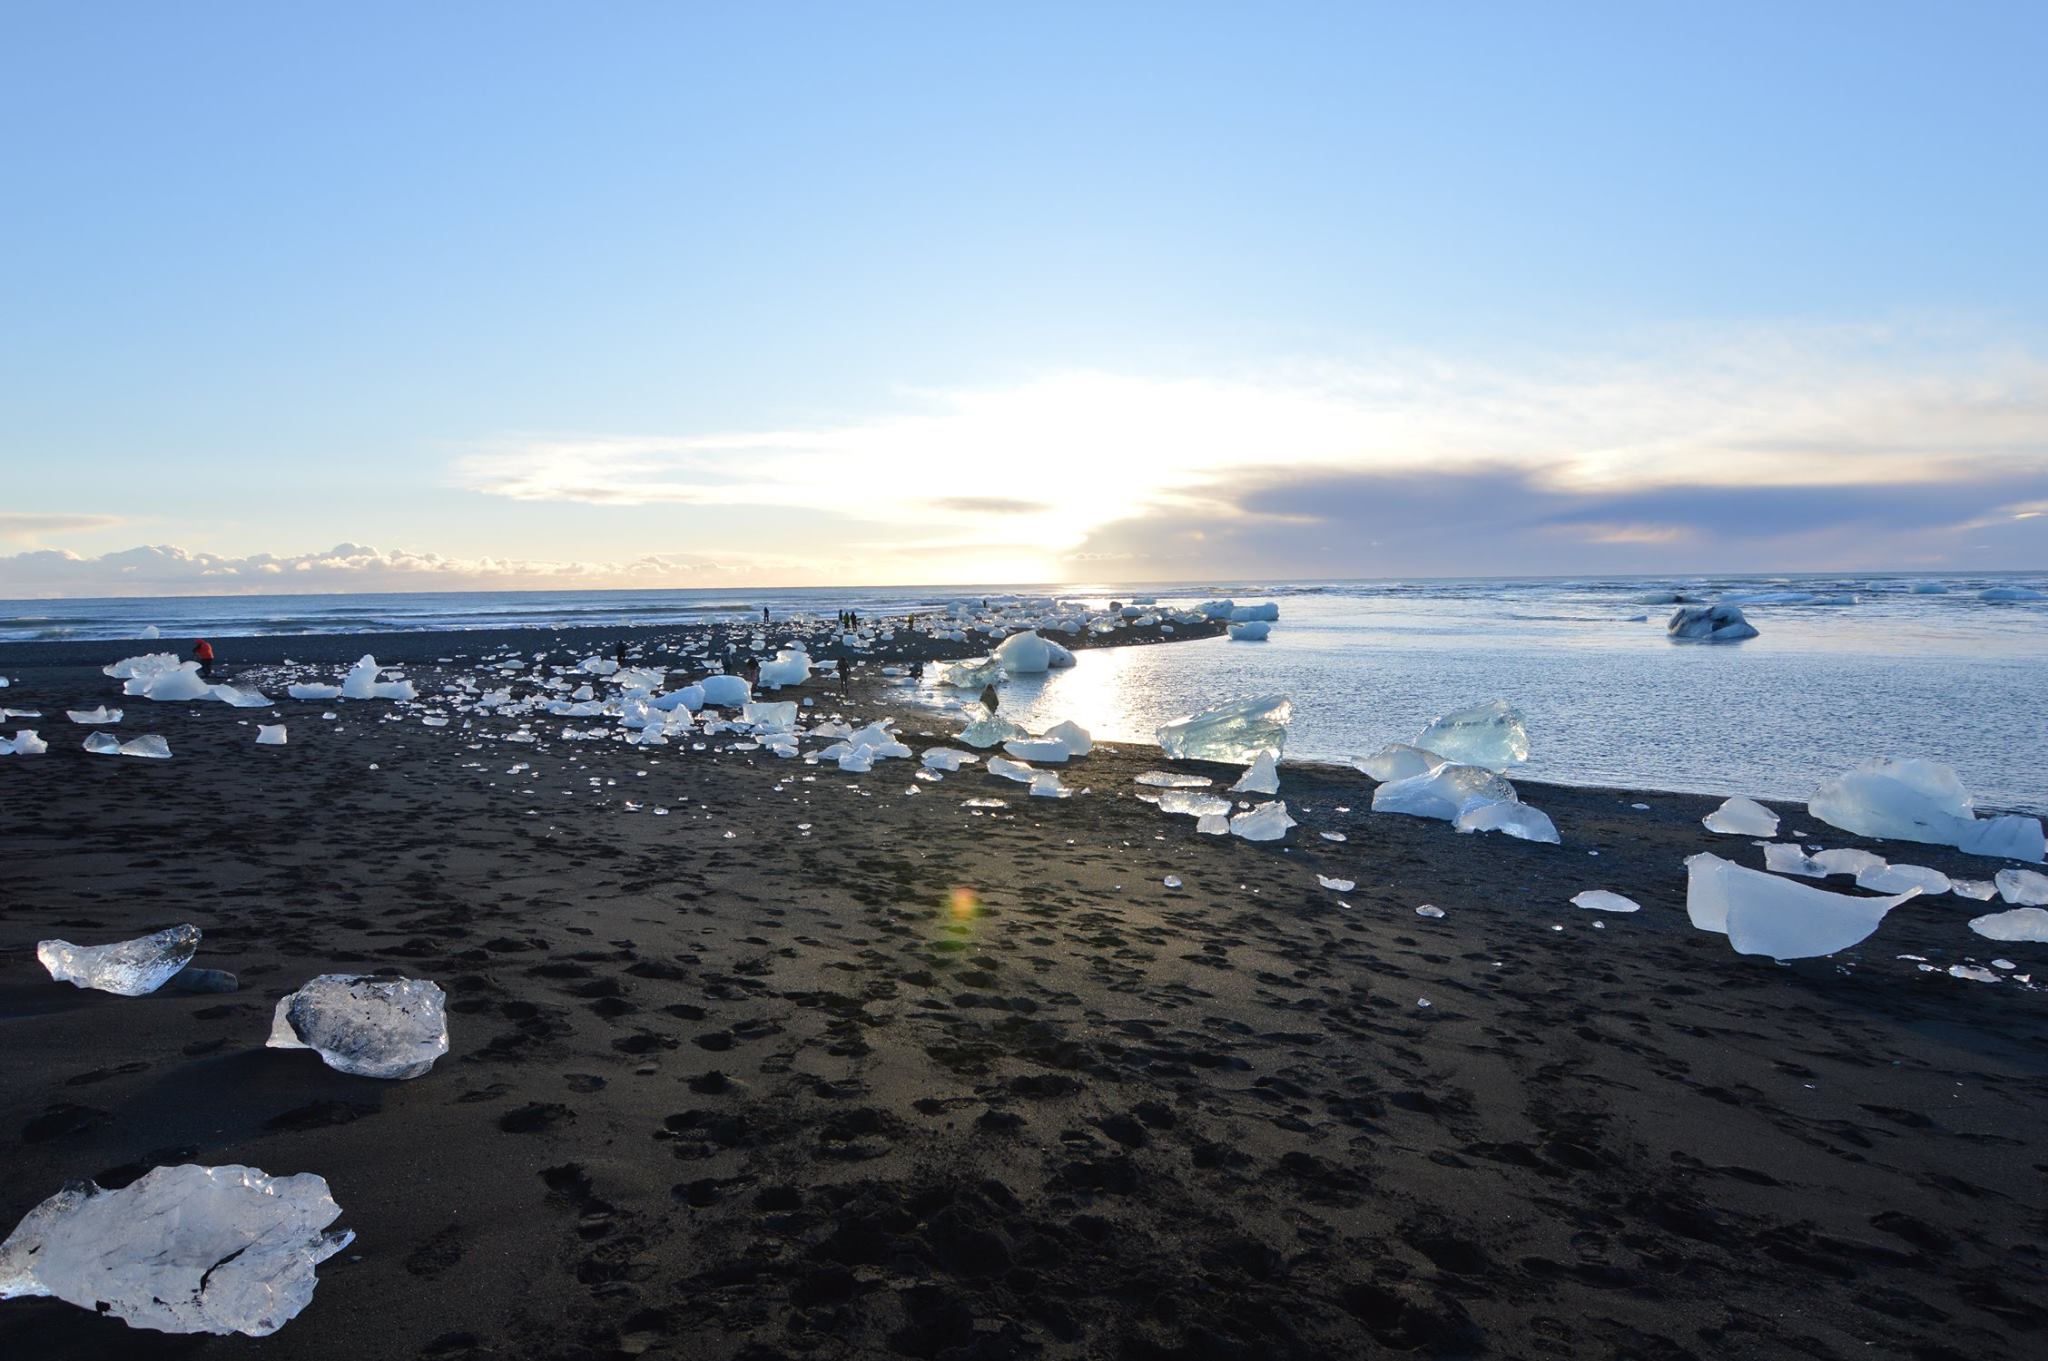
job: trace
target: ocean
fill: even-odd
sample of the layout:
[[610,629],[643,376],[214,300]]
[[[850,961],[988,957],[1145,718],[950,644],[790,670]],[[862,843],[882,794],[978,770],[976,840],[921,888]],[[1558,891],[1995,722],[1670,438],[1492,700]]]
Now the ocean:
[[[1177,604],[1218,597],[1279,602],[1280,620],[1265,643],[1208,640],[1165,647],[1084,651],[1075,669],[1012,683],[1005,707],[1034,725],[1072,717],[1106,740],[1147,740],[1164,721],[1229,698],[1280,691],[1296,701],[1289,756],[1341,760],[1411,736],[1440,712],[1503,696],[1522,708],[1532,737],[1528,778],[1567,783],[1803,800],[1818,780],[1873,755],[1923,756],[1953,764],[1982,806],[2048,812],[2048,601],[1984,602],[1977,593],[1991,586],[2048,590],[2048,574],[1921,575],[1641,577],[828,589],[437,593],[0,602],[0,640],[134,638],[152,624],[167,638],[529,626],[676,625],[771,612],[884,614],[939,608],[956,599],[1054,595],[1100,603],[1146,596]],[[1672,644],[1663,633],[1669,594],[1740,600],[1761,636],[1736,645]]]

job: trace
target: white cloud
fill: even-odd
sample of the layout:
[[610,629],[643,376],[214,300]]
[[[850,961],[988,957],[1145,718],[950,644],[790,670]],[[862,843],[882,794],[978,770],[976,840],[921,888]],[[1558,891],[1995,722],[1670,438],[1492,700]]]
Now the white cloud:
[[117,527],[129,522],[122,516],[79,512],[75,514],[0,512],[0,539],[33,542],[51,535]]

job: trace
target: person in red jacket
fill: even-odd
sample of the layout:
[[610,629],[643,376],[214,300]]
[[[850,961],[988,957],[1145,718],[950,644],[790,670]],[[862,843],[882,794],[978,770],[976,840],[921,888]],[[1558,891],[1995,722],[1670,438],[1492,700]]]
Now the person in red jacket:
[[214,658],[214,650],[208,641],[202,639],[196,641],[192,651],[192,658],[197,661],[200,677],[211,680],[211,670]]

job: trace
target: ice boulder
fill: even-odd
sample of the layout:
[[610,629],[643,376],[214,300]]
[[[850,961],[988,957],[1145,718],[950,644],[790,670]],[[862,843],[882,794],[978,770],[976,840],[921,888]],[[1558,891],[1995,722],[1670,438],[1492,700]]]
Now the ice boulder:
[[1998,941],[2048,943],[2048,911],[2038,907],[2025,907],[1981,916],[1971,919],[1968,926],[1978,935]]
[[143,996],[156,990],[190,963],[203,936],[199,928],[190,924],[182,924],[139,938],[98,946],[80,946],[57,938],[38,942],[37,957],[55,981],[123,996]]
[[255,741],[257,745],[266,745],[281,746],[287,744],[287,726],[283,724],[259,725]]
[[1051,657],[1049,646],[1034,630],[1026,630],[1007,637],[995,650],[994,656],[1006,673],[1013,675],[1044,673],[1049,669]]
[[1088,731],[1069,719],[1048,728],[1043,735],[1045,739],[1057,741],[1065,746],[1070,756],[1079,757],[1088,755],[1093,749],[1092,738]]
[[347,673],[340,690],[340,697],[353,700],[366,700],[372,698],[379,679],[380,669],[373,655],[365,654]]
[[1776,836],[1779,820],[1777,815],[1759,803],[1744,797],[1736,796],[1728,799],[1702,820],[1706,829],[1717,834],[1768,838]]
[[0,1247],[0,1299],[47,1296],[120,1319],[130,1327],[163,1332],[264,1335],[274,1333],[309,1304],[317,1284],[316,1267],[352,1242],[353,1232],[327,1230],[341,1212],[323,1178],[307,1173],[275,1178],[249,1165],[155,1167],[124,1188],[107,1192],[91,1182],[73,1182],[31,1210]]
[[1521,713],[1503,698],[1440,716],[1419,734],[1412,746],[1438,754],[1453,762],[1499,770],[1528,760],[1529,740]]
[[811,660],[802,648],[779,650],[772,659],[760,665],[760,685],[765,690],[774,690],[786,685],[801,685],[809,680],[811,672]]
[[1683,605],[1674,611],[1667,623],[1667,633],[1672,639],[1681,641],[1732,642],[1758,636],[1758,630],[1748,622],[1740,607],[1732,604]]
[[124,688],[125,693],[137,694],[155,701],[175,702],[213,698],[213,686],[199,675],[197,662],[187,662],[146,677],[139,676],[130,680]]
[[2048,905],[2048,876],[2024,869],[2005,869],[1997,872],[1993,879],[1999,896],[2006,902],[2022,906],[2037,906]]
[[1421,774],[1377,785],[1372,798],[1373,811],[1408,815],[1455,822],[1466,812],[1492,804],[1513,804],[1520,801],[1512,785],[1498,773],[1473,765],[1446,763]]
[[1227,632],[1230,639],[1237,641],[1267,641],[1270,634],[1270,624],[1264,621],[1231,622],[1227,627]]
[[1279,618],[1279,611],[1277,603],[1268,601],[1260,604],[1235,606],[1230,610],[1229,616],[1230,622],[1277,622]]
[[182,665],[181,659],[173,653],[153,653],[124,658],[103,667],[102,673],[112,678],[125,680],[136,679],[146,679],[166,670],[175,669]]
[[1285,801],[1275,800],[1229,818],[1229,830],[1231,834],[1250,841],[1275,841],[1283,839],[1290,828],[1298,825],[1289,815]]
[[1352,759],[1352,766],[1381,784],[1427,773],[1447,763],[1446,759],[1434,752],[1410,745],[1396,743],[1385,746],[1371,756]]
[[1696,929],[1726,934],[1735,951],[1783,960],[1829,955],[1858,944],[1872,934],[1889,911],[1919,894],[1917,888],[1891,897],[1854,896],[1830,892],[1729,862],[1707,852],[1688,857],[1687,912]]
[[1463,833],[1498,831],[1517,839],[1550,844],[1560,844],[1560,837],[1550,818],[1538,809],[1520,803],[1488,802],[1474,805],[1460,812],[1453,824],[1456,831]]
[[746,680],[742,676],[726,674],[714,674],[700,683],[703,694],[703,703],[708,706],[735,708],[743,708],[751,698],[751,690]]
[[1170,722],[1157,730],[1156,737],[1164,753],[1171,759],[1213,761],[1245,765],[1262,752],[1281,757],[1292,712],[1292,701],[1282,695],[1269,695],[1222,706]]
[[1061,669],[1070,668],[1076,665],[1076,658],[1073,652],[1060,644],[1047,640],[1046,645],[1048,652],[1048,664],[1050,669]]
[[1195,612],[1208,620],[1229,620],[1234,609],[1234,602],[1228,599],[1205,601],[1196,607]]
[[2044,852],[2044,835],[2040,819],[2012,816],[1978,819],[1970,797],[1952,768],[1931,760],[1875,758],[1842,775],[1823,781],[1808,802],[1809,813],[1829,824],[1858,835],[1953,846],[1971,853],[2040,861]]
[[1239,780],[1229,788],[1231,793],[1274,794],[1279,793],[1279,780],[1275,758],[1271,753],[1262,751],[1255,756]]
[[280,1049],[311,1048],[332,1069],[355,1076],[399,1080],[421,1077],[449,1049],[444,992],[436,983],[425,980],[333,974],[318,976],[278,1001],[266,1047]]
[[951,688],[978,691],[1002,677],[1003,664],[999,657],[988,657],[953,663],[944,667],[939,675],[939,683]]

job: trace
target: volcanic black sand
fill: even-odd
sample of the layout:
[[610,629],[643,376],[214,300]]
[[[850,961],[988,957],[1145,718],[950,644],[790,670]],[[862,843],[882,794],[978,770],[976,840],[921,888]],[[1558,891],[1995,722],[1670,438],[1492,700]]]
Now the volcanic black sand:
[[[1981,942],[1964,925],[1986,906],[1947,896],[1907,903],[1864,946],[1833,959],[1775,966],[1687,925],[1682,857],[1701,848],[1760,865],[1749,841],[1703,833],[1708,798],[1522,785],[1564,835],[1558,848],[1368,812],[1371,782],[1345,768],[1283,765],[1283,794],[1301,825],[1279,846],[1205,836],[1133,796],[1157,750],[1101,748],[1066,771],[1077,798],[1044,801],[974,768],[926,783],[902,760],[858,776],[756,752],[560,739],[604,720],[535,720],[536,744],[505,742],[506,722],[421,726],[418,705],[282,703],[290,746],[252,745],[270,710],[126,700],[96,666],[137,644],[0,648],[1,705],[40,709],[49,755],[0,760],[0,1233],[71,1177],[119,1186],[156,1163],[238,1163],[326,1177],[358,1241],[324,1266],[312,1305],[268,1340],[147,1334],[50,1299],[0,1303],[0,1358],[854,1358],[1818,1357],[2003,1358],[2048,1355],[2044,1261],[2048,1030],[2041,991],[1949,977],[1949,964],[2007,956],[2026,974],[2048,964],[2044,946]],[[393,1084],[336,1074],[308,1053],[264,1049],[274,999],[316,973],[389,971],[438,980],[450,995],[452,1050],[425,1078]],[[237,972],[239,994],[126,999],[53,984],[33,957],[39,938],[108,942],[184,921],[205,929],[198,964]],[[277,685],[264,659],[402,661],[424,694],[498,638],[252,640],[223,650],[224,671]],[[171,761],[87,756],[65,707],[123,704],[122,734],[164,733]],[[874,717],[904,691],[871,676],[845,700],[826,682],[811,714]],[[1985,878],[1997,866],[1928,847],[1885,846],[1888,856]],[[1569,896],[1599,886],[1640,900],[1632,917],[1577,911]],[[1785,807],[1786,828],[1830,845],[1864,845]],[[550,643],[554,661],[610,649],[617,633]],[[905,734],[951,732],[908,712]]]

